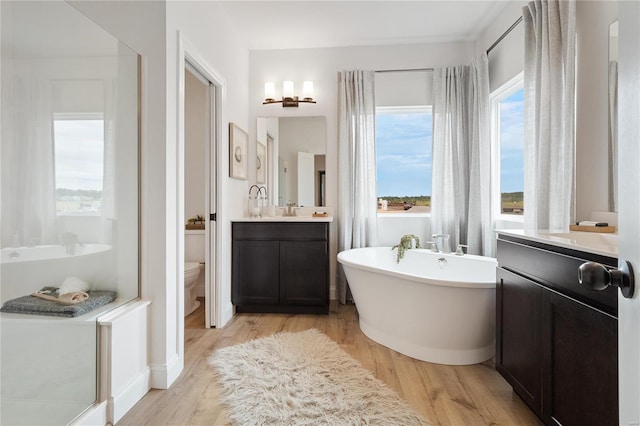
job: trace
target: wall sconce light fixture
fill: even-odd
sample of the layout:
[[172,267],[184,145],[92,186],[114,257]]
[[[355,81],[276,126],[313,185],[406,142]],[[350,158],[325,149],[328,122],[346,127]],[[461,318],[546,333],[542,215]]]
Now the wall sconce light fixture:
[[282,103],[282,107],[298,107],[300,103],[317,103],[313,98],[313,81],[303,81],[303,98],[299,100],[299,97],[294,95],[294,83],[291,81],[283,81],[283,94],[281,100],[275,100],[275,87],[274,83],[270,82],[265,83],[265,99],[264,104]]

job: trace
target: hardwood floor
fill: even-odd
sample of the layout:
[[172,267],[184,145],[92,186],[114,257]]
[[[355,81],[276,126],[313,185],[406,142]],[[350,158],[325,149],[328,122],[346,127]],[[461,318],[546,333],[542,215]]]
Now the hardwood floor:
[[202,307],[185,319],[185,364],[183,373],[169,390],[152,390],[122,418],[118,425],[228,425],[224,409],[220,404],[218,388],[212,379],[213,373],[207,362],[208,356],[216,349],[236,344],[282,331],[299,331],[316,327],[338,343],[343,349],[422,413],[432,425],[540,425],[541,423],[494,368],[493,361],[471,366],[447,366],[414,360],[376,343],[364,336],[358,327],[357,314],[353,305],[341,305],[332,303],[330,315],[238,314],[224,329],[207,329],[203,328],[204,312]]

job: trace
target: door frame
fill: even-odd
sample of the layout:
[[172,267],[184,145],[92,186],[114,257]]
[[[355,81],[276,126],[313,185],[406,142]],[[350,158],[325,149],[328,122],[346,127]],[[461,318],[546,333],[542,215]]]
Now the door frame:
[[[223,114],[223,101],[226,90],[226,79],[207,63],[204,57],[182,33],[178,30],[178,65],[177,140],[178,150],[177,167],[178,183],[177,187],[178,247],[179,258],[184,262],[184,168],[184,140],[185,68],[187,62],[210,82],[208,112],[210,129],[207,150],[209,177],[206,186],[209,196],[209,211],[204,215],[217,214],[217,220],[212,221],[205,217],[205,258],[208,263],[205,273],[205,327],[210,328],[222,323],[221,318],[222,308],[220,304],[221,280],[220,255],[222,251],[220,217],[215,209],[219,206],[222,178],[220,174],[224,169],[219,153],[219,146],[223,138],[222,120]],[[184,352],[184,284],[179,289],[177,297],[178,313],[177,321],[179,353],[183,356]],[[183,273],[177,278],[183,280]],[[214,174],[210,173],[213,164]],[[184,265],[178,265],[181,271]]]

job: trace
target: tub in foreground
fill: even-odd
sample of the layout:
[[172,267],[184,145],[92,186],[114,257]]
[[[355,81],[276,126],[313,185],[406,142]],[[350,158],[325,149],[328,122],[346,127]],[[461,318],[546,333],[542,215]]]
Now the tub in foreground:
[[400,263],[396,263],[396,251],[388,247],[370,247],[343,251],[338,254],[338,260],[343,266],[358,311],[360,329],[372,340],[408,356],[428,362],[453,365],[464,365],[480,363],[491,358],[495,353],[495,281],[497,261],[493,258],[469,255],[460,256],[437,253],[422,249],[407,251]]

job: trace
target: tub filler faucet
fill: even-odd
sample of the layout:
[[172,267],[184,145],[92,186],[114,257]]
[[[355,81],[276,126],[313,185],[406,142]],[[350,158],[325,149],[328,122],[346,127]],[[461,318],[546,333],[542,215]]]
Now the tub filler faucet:
[[436,249],[440,252],[446,254],[451,253],[450,245],[449,242],[449,238],[450,238],[449,234],[433,234],[432,236],[432,240],[434,241],[436,245]]
[[59,240],[62,246],[65,247],[66,254],[71,255],[75,255],[76,245],[80,245],[78,238],[76,234],[71,232],[64,232],[59,235]]

